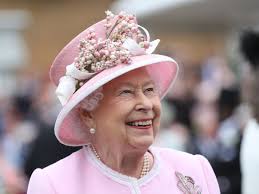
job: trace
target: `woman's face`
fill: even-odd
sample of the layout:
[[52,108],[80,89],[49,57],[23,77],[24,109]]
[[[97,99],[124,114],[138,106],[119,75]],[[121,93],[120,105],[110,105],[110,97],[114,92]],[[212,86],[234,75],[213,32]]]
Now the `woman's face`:
[[114,146],[121,145],[131,146],[133,148],[140,148],[147,149],[153,142],[160,125],[161,104],[158,91],[145,68],[141,68],[128,73],[104,85],[103,90],[104,97],[100,102],[99,106],[92,112],[94,123],[96,129],[95,138],[97,143],[101,143],[104,145],[109,142],[109,144]]

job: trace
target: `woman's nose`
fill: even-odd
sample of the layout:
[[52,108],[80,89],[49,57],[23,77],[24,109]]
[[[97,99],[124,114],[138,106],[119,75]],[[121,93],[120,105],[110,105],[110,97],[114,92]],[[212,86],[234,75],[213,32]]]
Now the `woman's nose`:
[[138,97],[138,101],[136,106],[136,110],[141,111],[147,111],[152,110],[153,106],[152,101],[142,92],[138,95],[137,99]]

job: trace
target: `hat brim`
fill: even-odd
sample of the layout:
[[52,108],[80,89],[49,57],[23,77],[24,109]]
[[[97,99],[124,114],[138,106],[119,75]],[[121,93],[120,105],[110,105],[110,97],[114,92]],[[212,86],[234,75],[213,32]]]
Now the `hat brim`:
[[118,65],[108,69],[102,71],[88,81],[78,90],[77,90],[69,100],[67,104],[63,107],[58,116],[55,125],[55,134],[57,138],[62,144],[70,146],[81,146],[90,143],[86,126],[82,123],[80,118],[79,111],[76,107],[81,101],[97,89],[112,80],[130,71],[146,66],[149,74],[158,86],[160,91],[160,98],[162,99],[170,88],[174,82],[178,72],[178,66],[177,62],[173,59],[169,57],[161,55],[154,54],[145,55],[132,57],[132,63],[128,65]]

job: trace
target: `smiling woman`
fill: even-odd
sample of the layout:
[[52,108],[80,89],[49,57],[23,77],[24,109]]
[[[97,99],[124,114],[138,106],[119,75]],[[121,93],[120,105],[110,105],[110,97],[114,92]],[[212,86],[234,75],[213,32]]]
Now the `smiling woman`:
[[[81,108],[80,111],[81,117],[86,126],[96,129],[95,134],[90,136],[90,140],[92,147],[94,147],[102,161],[107,164],[113,169],[124,174],[127,174],[127,169],[132,177],[139,177],[139,171],[131,171],[130,168],[135,169],[136,167],[134,163],[128,162],[133,159],[138,160],[139,156],[137,155],[144,155],[146,151],[153,142],[155,135],[159,129],[161,109],[160,98],[148,73],[144,67],[130,72],[119,77],[111,81],[103,86],[103,98],[99,103],[99,104],[93,111],[89,112]],[[147,155],[152,162],[152,158],[148,152]],[[106,146],[103,146],[103,142],[107,142]]]
[[161,192],[165,194],[174,192],[191,193],[202,193],[219,194],[219,188],[213,171],[207,160],[201,156],[195,156],[185,153],[167,149],[156,148],[151,146],[159,129],[161,112],[161,100],[175,80],[178,70],[178,65],[171,57],[152,54],[160,40],[150,42],[147,30],[137,25],[135,16],[124,13],[115,16],[108,10],[106,19],[85,30],[71,41],[60,53],[53,62],[50,73],[52,81],[58,86],[56,92],[63,106],[55,124],[55,133],[58,140],[65,145],[74,146],[82,145],[82,149],[62,160],[44,169],[36,169],[31,177],[28,190],[28,194],[48,193],[59,194],[82,193],[123,193],[127,194],[134,193],[156,193]]
[[103,86],[103,91],[104,97],[100,104],[92,113],[90,119],[93,119],[94,126],[89,126],[98,129],[104,129],[106,130],[96,131],[96,135],[91,142],[97,145],[102,145],[101,142],[111,142],[110,145],[115,149],[123,149],[117,151],[124,152],[127,150],[132,153],[135,150],[140,150],[144,153],[153,142],[156,132],[158,131],[161,111],[161,107],[159,95],[155,90],[154,85],[151,81],[150,77],[143,67],[141,68],[130,72],[115,79]]

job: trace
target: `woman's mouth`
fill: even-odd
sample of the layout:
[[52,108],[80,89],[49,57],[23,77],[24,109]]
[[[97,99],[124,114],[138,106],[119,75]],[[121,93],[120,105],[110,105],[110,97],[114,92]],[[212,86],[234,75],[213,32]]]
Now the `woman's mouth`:
[[150,129],[148,128],[152,127],[152,120],[150,119],[148,120],[143,120],[128,122],[126,123],[128,126],[140,129]]

